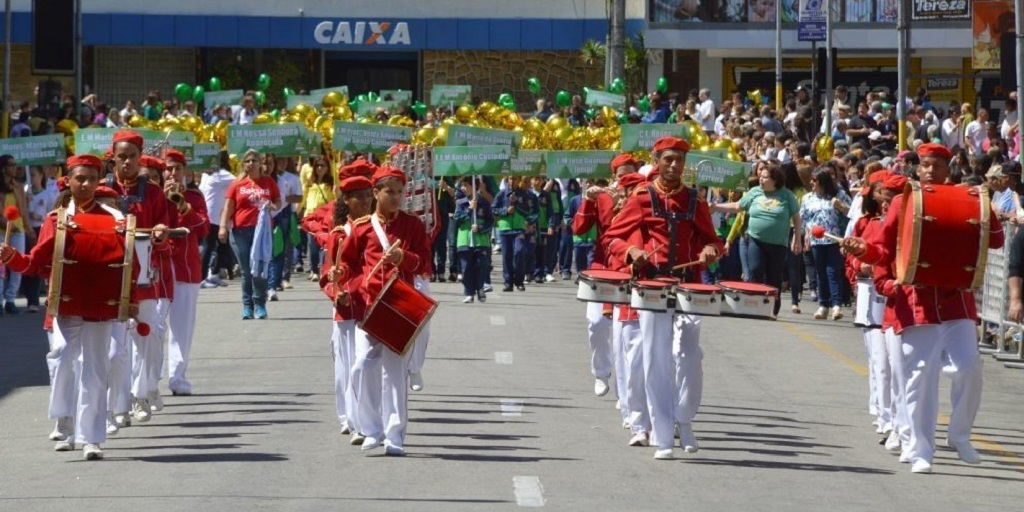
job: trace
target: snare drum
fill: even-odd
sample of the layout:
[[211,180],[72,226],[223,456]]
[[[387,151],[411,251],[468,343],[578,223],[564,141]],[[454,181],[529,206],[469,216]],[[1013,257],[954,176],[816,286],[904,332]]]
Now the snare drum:
[[397,354],[404,355],[413,344],[422,328],[427,324],[437,307],[437,303],[412,285],[398,278],[397,274],[385,284],[376,300],[367,311],[364,318],[360,323],[360,327],[369,335]]
[[629,287],[630,275],[626,273],[608,270],[593,269],[580,272],[577,282],[578,286],[577,299],[581,301],[617,304],[630,304],[630,294]]
[[681,283],[675,287],[676,303],[676,311],[681,313],[698,315],[717,316],[721,315],[722,291],[718,286],[692,283]]
[[643,280],[631,283],[631,293],[630,308],[638,310],[664,312],[669,310],[669,301],[673,284],[660,280]]
[[136,256],[140,266],[140,271],[138,276],[137,285],[141,287],[147,287],[152,285],[155,280],[154,269],[152,262],[152,250],[151,237],[149,233],[136,233],[134,248]]
[[854,325],[867,328],[881,328],[886,302],[886,298],[882,296],[878,295],[873,281],[869,279],[858,279],[856,286],[857,290],[856,301],[856,308],[854,321]]
[[903,210],[899,218],[896,259],[897,280],[902,284],[968,289],[979,289],[983,282],[989,246],[991,212],[988,195],[978,188],[949,185],[921,184],[911,181],[903,194]]
[[723,292],[724,300],[721,304],[721,315],[772,319],[774,316],[774,304],[778,297],[778,290],[773,287],[761,284],[731,281],[723,281],[718,283]]

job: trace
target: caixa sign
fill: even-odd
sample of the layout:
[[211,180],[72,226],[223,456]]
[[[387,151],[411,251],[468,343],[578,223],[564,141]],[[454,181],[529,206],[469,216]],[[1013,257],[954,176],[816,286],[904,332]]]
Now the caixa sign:
[[314,27],[314,39],[319,45],[367,46],[378,45],[402,47],[411,45],[411,38],[408,22],[378,21],[359,21],[355,22],[345,21],[322,21]]

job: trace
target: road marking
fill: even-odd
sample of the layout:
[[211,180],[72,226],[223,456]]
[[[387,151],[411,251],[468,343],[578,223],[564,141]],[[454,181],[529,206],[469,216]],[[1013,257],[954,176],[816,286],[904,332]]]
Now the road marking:
[[493,326],[502,326],[506,325],[506,320],[504,316],[498,315],[491,315],[490,318],[490,324]]
[[513,356],[512,352],[495,352],[495,360],[496,364],[507,365],[513,365]]
[[[867,367],[839,352],[817,337],[793,325],[782,324],[782,327],[826,355],[848,367],[861,376],[868,376],[869,372]],[[1019,456],[996,441],[992,440],[981,434],[972,433],[971,440],[984,450],[988,450],[1000,457],[1007,459],[1015,466],[1024,469],[1024,459]],[[948,426],[949,416],[941,412],[938,417],[938,421]]]
[[523,507],[543,507],[545,504],[545,499],[543,495],[543,488],[538,477],[532,476],[516,476],[513,478],[514,488],[514,492],[516,497],[517,505]]
[[501,399],[501,411],[502,416],[513,417],[517,417],[522,416],[523,406],[523,402],[519,400],[509,399]]

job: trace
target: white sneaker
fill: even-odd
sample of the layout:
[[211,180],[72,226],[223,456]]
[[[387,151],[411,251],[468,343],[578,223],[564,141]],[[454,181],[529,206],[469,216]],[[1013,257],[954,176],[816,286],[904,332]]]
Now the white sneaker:
[[834,306],[831,311],[831,318],[833,321],[837,321],[843,318],[843,312],[841,306]]
[[287,289],[285,290],[292,289],[293,289],[293,285],[291,284],[290,280],[283,280],[282,283],[282,288]]
[[118,434],[120,430],[120,428],[117,422],[112,415],[108,415],[106,422],[106,431],[108,436],[114,436]]
[[631,425],[628,420],[623,420],[622,424],[622,428],[627,430],[631,429]]
[[659,460],[670,460],[674,459],[674,455],[672,447],[667,449],[660,449],[655,451],[654,459]]
[[494,291],[492,285],[488,284],[486,284],[482,287],[482,291],[486,293],[489,293]]
[[417,372],[411,372],[409,375],[409,385],[411,390],[418,392],[423,390],[424,384],[421,373]]
[[74,433],[74,427],[73,418],[71,417],[62,416],[56,420],[54,430],[49,434],[48,439],[54,441],[62,441],[69,438]]
[[607,383],[607,379],[599,379],[601,378],[595,380],[594,388],[594,392],[596,396],[602,396],[606,395],[609,391],[609,387]]
[[86,444],[83,450],[83,455],[85,460],[99,460],[103,459],[104,455],[99,445],[90,443]]
[[390,456],[396,456],[401,457],[406,455],[404,447],[390,443],[385,443],[385,455]]
[[553,275],[549,273],[545,277],[545,282],[550,283],[552,283],[556,281],[556,280]]
[[969,441],[961,443],[955,443],[947,439],[946,442],[947,447],[953,448],[957,453],[960,460],[967,464],[981,464],[981,455],[977,452]]
[[919,459],[914,461],[911,468],[911,472],[917,474],[928,474],[932,473],[932,467],[931,463],[923,459]]
[[205,289],[218,288],[219,284],[215,282],[212,281],[208,278],[200,283],[200,287],[201,289]]
[[361,446],[365,440],[365,436],[358,432],[354,432],[350,439],[350,445],[357,446]]
[[475,299],[475,296],[471,295],[467,295],[462,302],[463,304],[473,303]]
[[268,291],[268,300],[271,301],[278,301],[278,295],[276,290],[272,289]]
[[114,419],[115,423],[118,428],[123,428],[131,426],[130,413],[127,413],[114,414]]
[[150,405],[147,398],[137,398],[133,406],[133,416],[138,422],[143,423],[150,421],[151,413]]
[[457,282],[462,282],[463,280],[463,276],[462,274],[458,274],[457,277]]
[[348,435],[352,433],[351,428],[347,425],[341,425],[340,430],[340,434],[343,435]]
[[73,451],[75,448],[74,443],[67,440],[60,440],[55,443],[54,450],[56,452],[62,452]]
[[379,437],[375,436],[365,436],[365,438],[361,445],[361,451],[369,451],[378,448],[382,445],[383,441],[382,436]]
[[910,463],[912,461],[911,460],[908,454],[905,450],[904,450],[900,452],[899,459],[899,463],[906,464]]
[[700,449],[695,436],[689,423],[679,423],[679,435],[681,448],[687,453],[695,453]]
[[818,308],[814,314],[814,318],[818,320],[826,318],[826,317],[828,313],[827,309],[823,306],[822,306]]
[[633,436],[629,441],[628,445],[632,447],[645,447],[649,446],[649,435],[645,432],[640,432]]
[[886,450],[890,453],[895,455],[899,455],[902,450],[900,441],[899,436],[895,430],[889,433],[889,435],[884,444]]
[[151,412],[158,412],[163,410],[164,406],[161,395],[159,391],[154,391],[150,393],[148,398],[150,405]]

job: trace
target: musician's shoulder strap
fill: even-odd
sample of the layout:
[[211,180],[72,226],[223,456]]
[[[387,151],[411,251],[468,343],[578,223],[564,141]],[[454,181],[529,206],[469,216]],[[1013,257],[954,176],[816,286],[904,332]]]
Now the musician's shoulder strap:
[[655,215],[660,217],[664,214],[664,210],[661,203],[660,199],[653,185],[648,185],[645,187],[650,197],[652,210]]
[[360,225],[370,221],[371,215],[365,215],[354,220],[350,222],[354,226]]
[[373,229],[385,253],[391,248],[391,244],[388,239],[386,234],[384,231],[379,219],[376,215],[372,215],[370,219]]

